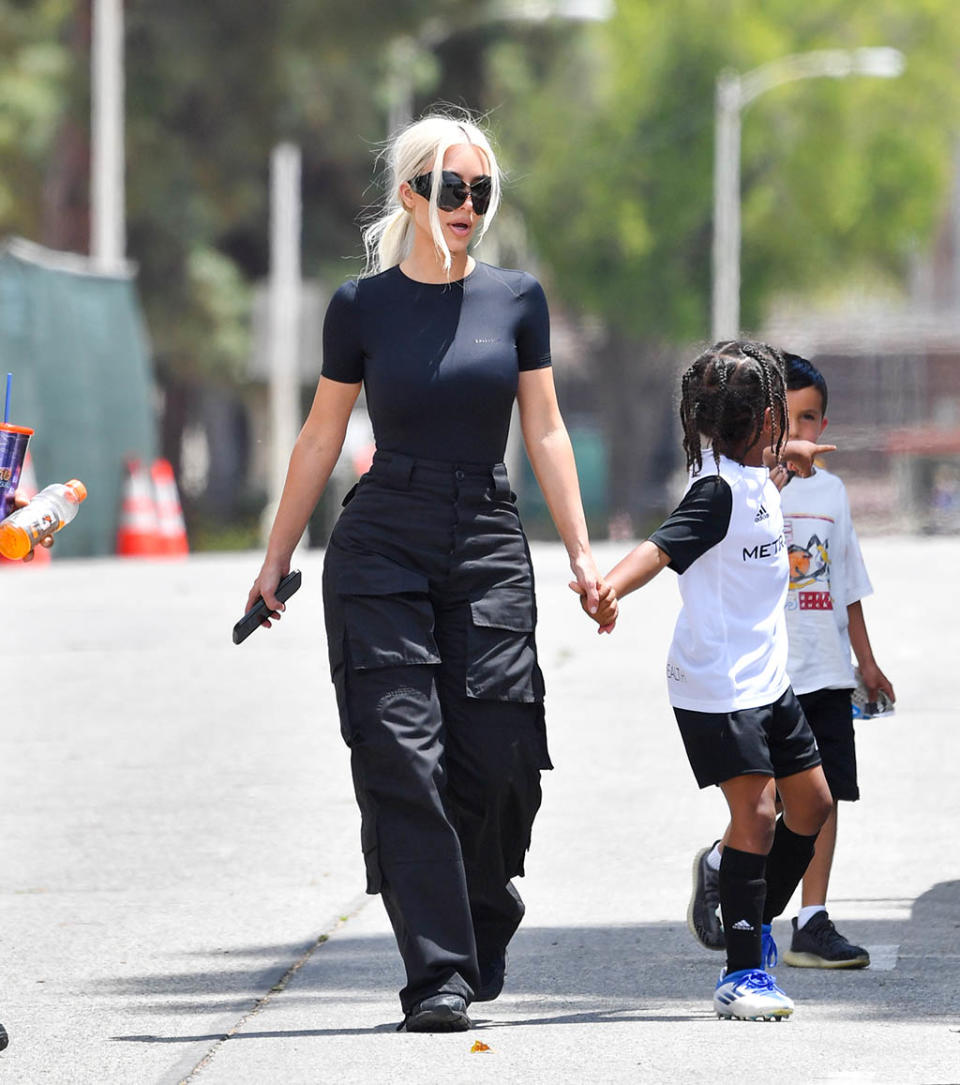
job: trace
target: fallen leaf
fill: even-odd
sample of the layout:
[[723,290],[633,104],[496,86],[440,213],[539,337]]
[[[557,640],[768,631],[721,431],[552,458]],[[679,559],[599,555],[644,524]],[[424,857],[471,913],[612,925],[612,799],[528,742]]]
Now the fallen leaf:
[[478,1053],[487,1052],[491,1050],[489,1046],[478,1040],[476,1040],[470,1050],[470,1053]]

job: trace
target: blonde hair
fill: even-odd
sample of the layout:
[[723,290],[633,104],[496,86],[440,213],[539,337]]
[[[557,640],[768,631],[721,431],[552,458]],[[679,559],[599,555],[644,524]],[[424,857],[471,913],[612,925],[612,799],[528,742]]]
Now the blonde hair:
[[491,199],[486,214],[481,217],[476,239],[480,239],[489,227],[499,205],[501,192],[501,176],[495,154],[486,135],[468,113],[461,116],[430,114],[411,124],[392,137],[383,153],[387,169],[385,202],[381,212],[362,232],[366,258],[363,276],[374,275],[402,262],[411,252],[415,228],[412,214],[401,203],[399,195],[400,185],[421,173],[432,172],[433,178],[429,204],[429,218],[433,239],[446,271],[451,269],[451,254],[443,238],[437,206],[437,198],[444,156],[450,147],[463,144],[475,145],[485,158],[492,181]]

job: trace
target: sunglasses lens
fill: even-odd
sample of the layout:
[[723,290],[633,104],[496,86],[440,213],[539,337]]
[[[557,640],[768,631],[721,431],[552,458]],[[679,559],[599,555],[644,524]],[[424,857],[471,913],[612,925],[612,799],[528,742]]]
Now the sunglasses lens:
[[484,215],[487,211],[489,206],[492,193],[492,178],[484,176],[477,179],[470,187],[473,208],[475,213],[479,216]]
[[460,183],[454,186],[443,183],[438,191],[437,206],[442,210],[449,212],[456,210],[462,206],[465,201],[467,194],[466,190]]
[[[472,184],[468,184],[457,174],[451,171],[443,171],[441,183],[438,190],[437,205],[439,209],[449,212],[459,209],[470,195],[474,212],[479,216],[484,215],[488,209],[492,193],[492,179],[487,176],[481,176]],[[416,193],[429,200],[433,176],[429,173],[416,176],[408,182]]]

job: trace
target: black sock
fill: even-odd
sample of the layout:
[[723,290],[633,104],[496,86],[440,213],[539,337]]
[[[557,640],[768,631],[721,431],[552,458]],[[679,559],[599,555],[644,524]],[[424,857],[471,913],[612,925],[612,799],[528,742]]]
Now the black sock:
[[762,959],[761,940],[761,922],[767,888],[764,876],[766,856],[741,851],[727,845],[723,849],[719,873],[719,893],[727,953],[727,972],[760,968]]
[[792,832],[781,817],[777,820],[773,845],[767,859],[766,871],[767,883],[766,901],[763,910],[763,923],[769,923],[783,912],[805,872],[813,856],[817,835],[803,836]]

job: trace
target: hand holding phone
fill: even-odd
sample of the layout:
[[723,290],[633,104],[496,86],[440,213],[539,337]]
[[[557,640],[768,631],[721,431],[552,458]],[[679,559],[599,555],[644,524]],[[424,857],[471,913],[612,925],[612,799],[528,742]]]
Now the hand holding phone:
[[[233,629],[233,640],[234,644],[240,644],[268,618],[271,612],[261,595],[254,605],[235,625]],[[280,602],[284,602],[299,589],[301,582],[301,574],[299,570],[293,570],[281,579],[274,595]]]

